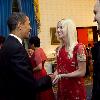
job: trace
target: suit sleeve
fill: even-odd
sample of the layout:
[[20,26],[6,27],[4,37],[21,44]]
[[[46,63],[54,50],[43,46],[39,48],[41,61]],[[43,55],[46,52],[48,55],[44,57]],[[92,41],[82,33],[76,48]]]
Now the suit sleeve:
[[52,87],[52,85],[51,78],[48,76],[46,76],[37,81],[33,78],[33,74],[32,67],[29,60],[27,53],[24,49],[18,49],[17,51],[16,49],[16,53],[15,51],[11,60],[11,62],[12,62],[14,66],[12,66],[12,68],[14,72],[17,76],[17,77],[19,81],[21,85],[22,83],[22,87],[24,83],[25,87],[27,86],[28,88],[32,88],[34,90],[38,92],[38,91],[42,91],[47,90],[47,89]]
[[12,52],[11,56],[12,54],[11,58],[10,62],[11,60],[11,69],[13,72],[18,83],[16,84],[20,83],[18,84],[24,86],[25,84],[25,88],[26,87],[35,89],[36,87],[36,81],[33,77],[32,68],[30,63],[29,60],[27,53],[24,49],[20,48],[19,47],[16,51],[12,51]]

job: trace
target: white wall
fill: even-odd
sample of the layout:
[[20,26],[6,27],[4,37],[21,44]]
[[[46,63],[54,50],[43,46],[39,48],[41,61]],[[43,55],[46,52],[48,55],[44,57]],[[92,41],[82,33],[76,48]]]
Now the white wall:
[[52,52],[54,52],[54,49],[58,46],[56,45],[51,45],[50,28],[51,27],[56,27],[57,22],[61,19],[64,18],[71,18],[76,24],[76,26],[84,27],[88,26],[92,26],[96,25],[93,21],[94,17],[93,10],[94,5],[96,0],[39,0],[40,11],[40,15],[41,29],[41,33],[40,31],[39,36],[41,40],[41,46],[49,57],[52,56]]

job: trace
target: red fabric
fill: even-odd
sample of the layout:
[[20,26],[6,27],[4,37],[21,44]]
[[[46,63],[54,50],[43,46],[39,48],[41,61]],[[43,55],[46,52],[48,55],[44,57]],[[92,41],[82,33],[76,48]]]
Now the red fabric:
[[[59,80],[58,85],[58,93],[57,100],[86,100],[86,93],[84,83],[84,79],[79,77],[75,78],[61,78],[61,80]],[[65,51],[65,47],[61,47],[63,48],[59,51],[59,55],[57,57],[57,69],[59,74],[64,73],[72,72],[76,70],[78,68],[76,67],[78,63],[77,62],[77,58],[76,53],[78,52],[77,50],[77,46],[79,46],[79,43],[75,48],[73,54],[73,58],[69,59],[68,57],[68,53]]]
[[[44,68],[44,62],[47,58],[42,48],[37,48],[39,49],[36,49],[32,57],[31,56],[31,61],[33,68],[34,68],[40,64],[41,62],[43,64],[42,69],[43,70],[38,71],[34,71],[34,72],[33,76],[38,80],[44,76],[47,75],[46,70]],[[49,89],[45,91],[41,92],[37,94],[37,100],[44,100],[46,97],[46,100],[54,100],[54,96],[52,88],[50,89]]]
[[78,41],[79,43],[88,44],[88,29],[83,29],[85,28],[81,29],[77,29],[78,37]]

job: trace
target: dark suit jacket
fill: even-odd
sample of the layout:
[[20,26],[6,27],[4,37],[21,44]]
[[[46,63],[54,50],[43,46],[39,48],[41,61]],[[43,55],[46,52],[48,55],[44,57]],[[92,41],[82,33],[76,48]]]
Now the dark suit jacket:
[[7,40],[6,40],[2,49],[0,52],[0,100],[35,100],[36,92],[40,90],[45,88],[46,90],[49,87],[51,87],[51,78],[48,76],[45,77],[41,79],[37,82],[33,77],[32,67],[29,60],[28,55],[25,49],[16,38],[12,36],[8,36]]
[[[94,60],[93,65],[93,96],[94,100],[100,100],[100,41],[96,43],[95,43],[94,47],[91,49],[92,53],[92,59]],[[99,99],[96,99],[97,98]]]

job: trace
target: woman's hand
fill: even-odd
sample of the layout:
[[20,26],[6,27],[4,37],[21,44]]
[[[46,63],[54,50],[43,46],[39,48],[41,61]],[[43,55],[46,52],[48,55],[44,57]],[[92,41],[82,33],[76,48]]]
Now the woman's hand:
[[61,74],[57,74],[59,75],[56,75],[55,79],[51,82],[54,84],[56,84],[57,83],[60,78],[61,80]]

